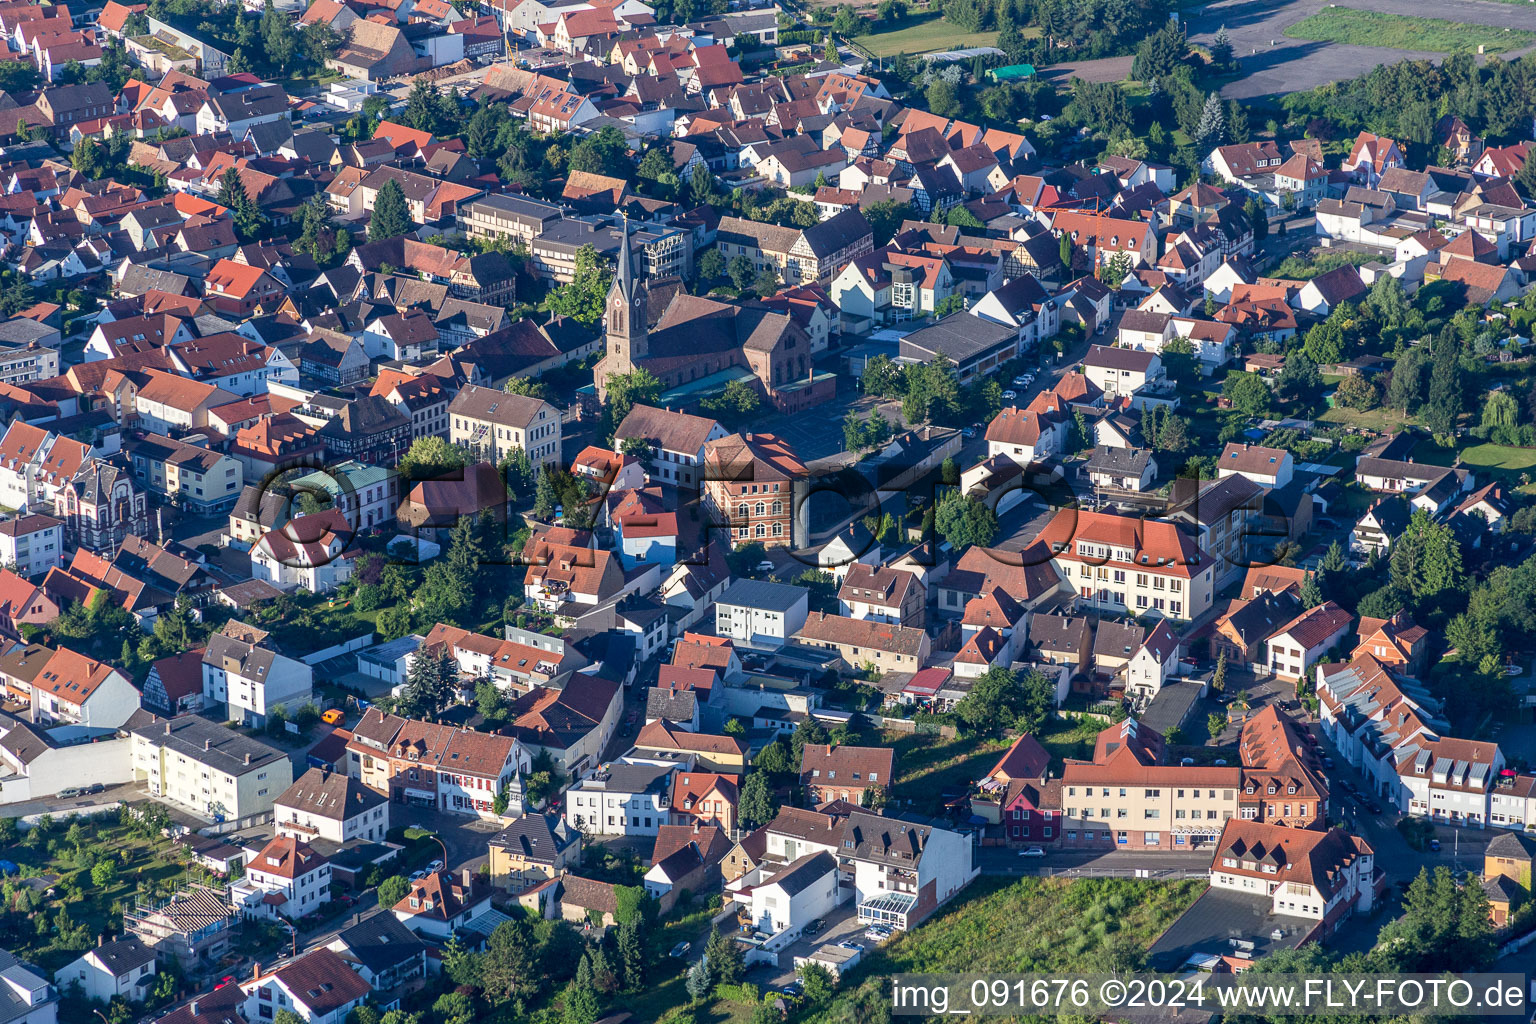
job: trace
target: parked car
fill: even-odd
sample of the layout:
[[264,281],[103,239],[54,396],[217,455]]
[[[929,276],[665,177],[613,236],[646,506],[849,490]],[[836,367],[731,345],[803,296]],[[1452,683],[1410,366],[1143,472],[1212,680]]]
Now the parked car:
[[91,794],[97,794],[103,792],[106,788],[104,783],[94,783],[85,791]]
[[435,859],[429,863],[425,869],[428,874],[442,871],[445,866],[444,862],[439,859]]
[[1032,858],[1045,856],[1045,851],[1040,846],[1032,846],[1019,851],[1018,856]]
[[1429,849],[1434,852],[1438,852],[1441,849],[1440,842],[1436,837],[1429,840]]
[[1005,390],[1002,394],[1002,398],[1006,400],[1013,400],[1017,398],[1017,393],[1012,390]]
[[755,571],[760,572],[771,572],[774,567],[773,562],[765,560],[758,563],[755,567]]
[[683,958],[691,951],[691,942],[683,941],[675,945],[669,952],[669,956],[673,958]]
[[803,992],[803,985],[798,981],[793,981],[779,989],[780,993],[786,996],[793,997],[799,997]]
[[816,935],[824,929],[826,924],[825,919],[815,919],[803,929],[802,935],[808,937]]
[[80,796],[82,792],[79,788],[70,787],[62,790],[58,793],[59,798],[64,799],[72,799]]
[[321,716],[324,723],[334,725],[341,723],[344,716],[343,712],[339,709],[332,708],[328,710]]
[[1336,766],[1334,760],[1330,757],[1325,755],[1322,759],[1322,763],[1325,769],[1332,769]]
[[976,437],[976,430],[971,427],[966,427],[962,429],[962,434],[965,438],[970,439]]
[[887,926],[876,924],[868,927],[864,933],[865,937],[878,943],[887,939],[892,935],[892,930]]
[[1025,375],[1021,375],[1013,378],[1012,383],[1016,386],[1026,386],[1031,382],[1031,378]]

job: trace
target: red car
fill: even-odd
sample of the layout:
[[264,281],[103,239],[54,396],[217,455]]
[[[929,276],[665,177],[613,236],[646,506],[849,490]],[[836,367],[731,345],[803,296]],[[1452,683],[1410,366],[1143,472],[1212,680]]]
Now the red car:
[[224,976],[221,980],[215,987],[214,990],[216,991],[231,983],[235,980],[233,976]]

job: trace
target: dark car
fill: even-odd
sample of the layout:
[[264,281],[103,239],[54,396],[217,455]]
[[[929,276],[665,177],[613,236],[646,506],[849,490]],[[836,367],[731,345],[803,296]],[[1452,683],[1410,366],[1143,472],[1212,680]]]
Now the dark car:
[[824,929],[826,924],[824,919],[816,919],[804,928],[802,934],[807,937],[816,935]]
[[95,783],[88,787],[89,788],[85,791],[90,794],[96,794],[104,792],[106,786],[102,783]]
[[1429,839],[1429,849],[1434,852],[1438,852],[1440,849],[1440,841],[1435,838]]

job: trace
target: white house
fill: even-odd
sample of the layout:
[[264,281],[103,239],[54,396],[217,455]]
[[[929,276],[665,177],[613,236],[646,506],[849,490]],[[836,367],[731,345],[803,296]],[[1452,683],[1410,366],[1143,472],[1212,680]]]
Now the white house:
[[660,827],[669,823],[672,776],[679,765],[615,763],[573,784],[567,791],[565,813],[567,825],[577,831],[591,835],[621,835],[656,836]]
[[279,835],[273,839],[245,865],[245,875],[230,888],[231,901],[249,917],[297,919],[313,913],[330,900],[331,867],[329,860],[302,841],[289,836]]
[[442,943],[491,909],[491,888],[482,885],[466,867],[460,877],[441,871],[431,872],[412,882],[410,891],[393,908],[394,916],[415,934]]
[[20,576],[31,577],[47,572],[50,568],[63,565],[64,537],[64,525],[62,521],[51,516],[39,514],[24,514],[0,521],[0,564],[15,566],[15,570]]
[[4,983],[9,1007],[7,1024],[56,1024],[58,1017],[59,993],[46,978],[8,952],[0,950],[0,978]]
[[139,707],[140,693],[122,672],[110,665],[87,657],[67,648],[61,648],[54,652],[41,672],[32,681],[31,720],[41,726],[76,725],[88,728],[112,730],[124,725]]
[[1162,361],[1156,353],[1122,348],[1113,348],[1095,345],[1091,348],[1083,363],[1085,376],[1107,396],[1134,396],[1145,388],[1160,381],[1163,376]]
[[716,601],[716,633],[750,646],[779,647],[804,626],[808,613],[808,592],[806,588],[743,578],[732,584]]
[[1267,639],[1267,666],[1272,673],[1285,680],[1296,681],[1304,677],[1311,667],[1347,635],[1355,617],[1331,600],[1303,612],[1281,627]]
[[901,930],[912,928],[960,892],[981,872],[974,862],[971,836],[939,827],[920,825],[856,810],[847,816],[837,856],[845,874],[851,866],[859,921],[864,924],[879,924]]
[[1159,619],[1156,624],[1126,665],[1126,692],[1148,699],[1153,698],[1176,671],[1180,647],[1178,638],[1168,624],[1168,619]]
[[136,938],[130,937],[101,943],[56,972],[54,982],[61,990],[76,986],[83,997],[94,1002],[107,1003],[118,997],[130,1002],[142,1002],[148,996],[156,975],[157,964],[155,951]]
[[1290,452],[1280,449],[1242,443],[1228,443],[1222,452],[1218,465],[1218,479],[1240,475],[1264,487],[1276,489],[1287,487],[1293,478],[1294,460]]
[[278,835],[308,841],[320,840],[340,844],[356,839],[371,842],[383,842],[389,827],[390,815],[388,798],[346,774],[312,767],[277,798],[274,804],[274,822]]
[[286,963],[273,972],[239,983],[244,996],[243,1015],[249,1021],[268,1021],[274,1019],[278,1010],[290,1010],[308,1024],[343,1024],[348,1014],[366,1000],[372,991],[371,987],[339,954],[328,948],[322,947]]
[[269,633],[232,619],[221,632],[210,637],[203,658],[203,692],[205,707],[214,704],[225,705],[230,719],[261,725],[273,708],[280,706],[292,710],[312,699],[313,672],[309,665],[279,654],[265,643]]
[[750,890],[750,915],[756,930],[771,935],[787,932],[798,933],[813,921],[825,917],[842,902],[837,858],[823,850],[804,854]]
[[354,532],[342,512],[333,508],[315,514],[300,516],[265,534],[251,550],[251,578],[266,581],[283,590],[303,589],[315,594],[329,593],[350,579],[354,561],[345,552]]
[[1212,888],[1252,894],[1270,901],[1270,914],[1304,918],[1321,922],[1314,936],[1327,935],[1354,912],[1369,913],[1374,899],[1374,851],[1366,841],[1338,829],[1320,831],[1234,818],[1227,821],[1211,865],[1210,884]]

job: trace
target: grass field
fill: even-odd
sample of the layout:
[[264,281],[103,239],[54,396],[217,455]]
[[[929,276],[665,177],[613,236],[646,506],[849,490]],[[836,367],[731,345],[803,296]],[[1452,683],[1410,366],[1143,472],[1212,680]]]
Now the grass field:
[[[888,31],[860,37],[856,41],[878,57],[891,57],[900,53],[913,54],[994,45],[999,33],[995,31],[965,33],[939,18],[932,18]],[[1021,34],[1027,37],[1040,34],[1037,26],[1023,29]]]
[[1536,469],[1536,449],[1516,447],[1485,443],[1469,447],[1460,451],[1462,463],[1468,467],[1499,475],[1517,476],[1521,473]]
[[1086,971],[1097,969],[1110,936],[1126,936],[1144,950],[1205,889],[1205,882],[1154,883],[1145,881],[1088,879],[1070,881],[1028,879],[1012,882],[983,876],[934,918],[869,954],[844,982],[829,1008],[805,1017],[805,1021],[824,1022],[877,1019],[873,1011],[879,1005],[889,1006],[889,993],[881,987],[895,973],[956,973]]
[[1506,30],[1440,19],[1423,18],[1346,8],[1327,8],[1285,29],[1286,37],[1334,43],[1447,53],[1462,50],[1474,50],[1481,45],[1488,54],[1508,51],[1536,43],[1536,32],[1524,30]]
[[1373,430],[1383,432],[1400,430],[1412,420],[1400,410],[1380,407],[1364,411],[1340,407],[1325,410],[1316,419],[1321,423]]

